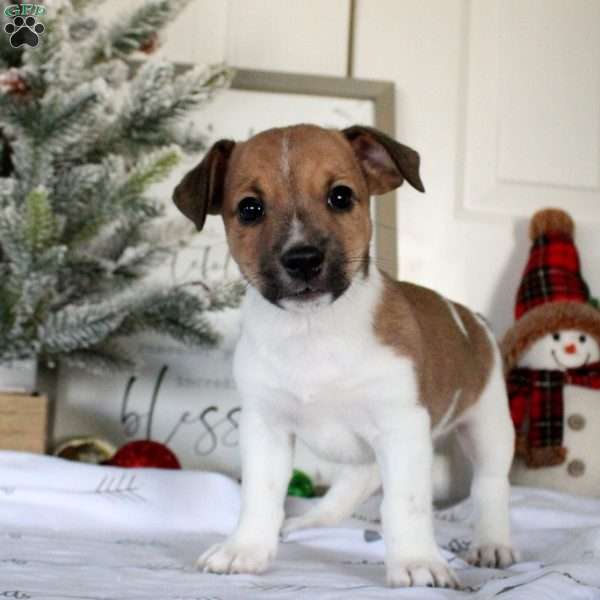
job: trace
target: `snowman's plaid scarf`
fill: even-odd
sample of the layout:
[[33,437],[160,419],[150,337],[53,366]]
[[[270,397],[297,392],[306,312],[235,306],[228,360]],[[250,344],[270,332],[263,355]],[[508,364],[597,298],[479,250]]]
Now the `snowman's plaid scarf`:
[[510,409],[517,435],[516,444],[516,456],[523,458],[528,466],[533,468],[561,464],[566,460],[567,449],[563,447],[563,422],[564,416],[563,389],[565,384],[587,387],[600,390],[600,362],[595,362],[581,368],[564,371],[556,370],[540,370],[516,368],[509,372],[507,379]]

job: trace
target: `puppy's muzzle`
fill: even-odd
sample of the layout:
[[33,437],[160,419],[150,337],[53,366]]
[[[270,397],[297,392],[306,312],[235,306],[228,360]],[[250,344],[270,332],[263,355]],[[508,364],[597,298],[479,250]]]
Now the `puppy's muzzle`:
[[315,246],[305,245],[299,245],[293,247],[288,250],[280,257],[280,261],[287,274],[293,279],[307,283],[320,275],[323,267],[325,256],[323,252]]

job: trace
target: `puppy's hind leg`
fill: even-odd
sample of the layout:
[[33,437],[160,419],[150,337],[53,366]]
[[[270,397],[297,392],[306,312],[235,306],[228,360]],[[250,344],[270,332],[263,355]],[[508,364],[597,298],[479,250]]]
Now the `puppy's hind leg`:
[[508,477],[514,450],[514,430],[509,411],[506,390],[501,368],[500,358],[496,350],[496,360],[490,379],[478,402],[465,422],[458,427],[458,434],[462,447],[473,463],[473,477],[471,493],[476,513],[475,538],[473,545],[467,556],[468,562],[482,567],[503,568],[510,566],[517,560],[517,554],[511,545],[510,534],[509,511],[510,487]]
[[280,534],[284,537],[292,532],[301,529],[315,527],[332,526],[349,517],[356,508],[380,487],[381,481],[376,463],[361,465],[346,465],[341,468],[338,475],[325,495],[316,505],[305,514],[285,520]]

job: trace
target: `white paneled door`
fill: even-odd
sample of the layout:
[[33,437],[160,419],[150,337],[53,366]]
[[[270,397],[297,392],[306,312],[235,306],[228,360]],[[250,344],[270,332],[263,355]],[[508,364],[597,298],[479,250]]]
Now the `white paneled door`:
[[567,207],[576,219],[600,218],[600,3],[596,0],[500,0],[496,2],[471,2],[469,6],[469,33],[467,63],[467,111],[464,125],[466,132],[463,205],[468,210],[528,216],[535,209],[552,204]]
[[426,196],[404,188],[399,193],[398,241],[400,276],[430,286],[487,314],[500,336],[513,321],[514,296],[530,249],[525,226],[536,209],[553,205],[571,212],[577,224],[576,238],[582,257],[584,274],[596,295],[600,295],[600,2],[593,0],[383,0],[376,2],[357,0],[355,62],[357,76],[395,80],[397,92],[398,137],[421,152]]

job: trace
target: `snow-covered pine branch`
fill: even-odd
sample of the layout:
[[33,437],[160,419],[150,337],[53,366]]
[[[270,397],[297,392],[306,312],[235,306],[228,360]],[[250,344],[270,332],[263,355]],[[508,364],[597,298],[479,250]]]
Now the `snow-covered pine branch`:
[[[237,305],[243,291],[241,286],[188,286],[157,289],[144,283],[150,269],[193,236],[190,228],[174,234],[163,215],[166,198],[157,196],[153,185],[165,179],[185,149],[197,152],[204,146],[204,137],[186,126],[185,120],[231,81],[232,72],[223,65],[183,71],[163,61],[128,62],[139,50],[151,54],[159,42],[159,30],[186,4],[180,0],[153,0],[103,25],[93,11],[98,0],[55,0],[44,18],[44,40],[37,48],[13,49],[5,36],[0,36],[0,362],[37,356],[51,363],[59,359],[100,371],[132,364],[116,339],[149,328],[189,344],[213,344],[219,337],[204,313]],[[2,28],[8,18],[0,14]]]

